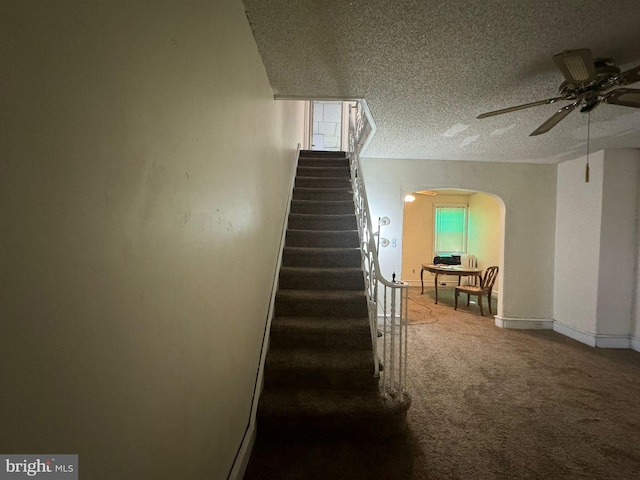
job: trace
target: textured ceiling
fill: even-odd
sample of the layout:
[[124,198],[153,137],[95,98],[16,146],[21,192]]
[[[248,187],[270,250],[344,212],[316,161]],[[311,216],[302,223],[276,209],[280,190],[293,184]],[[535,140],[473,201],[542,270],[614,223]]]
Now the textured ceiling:
[[[640,2],[636,0],[495,0],[461,1],[439,0],[244,0],[248,18],[275,94],[308,98],[339,97],[365,98],[379,129],[366,153],[366,157],[503,161],[555,163],[586,154],[587,114],[575,111],[548,133],[535,137],[527,136],[559,108],[570,102],[560,102],[480,120],[475,117],[482,112],[554,97],[563,78],[551,59],[553,55],[569,49],[590,48],[595,57],[611,57],[622,71],[640,64]],[[627,147],[640,148],[640,109],[602,104],[591,113],[590,150]]]

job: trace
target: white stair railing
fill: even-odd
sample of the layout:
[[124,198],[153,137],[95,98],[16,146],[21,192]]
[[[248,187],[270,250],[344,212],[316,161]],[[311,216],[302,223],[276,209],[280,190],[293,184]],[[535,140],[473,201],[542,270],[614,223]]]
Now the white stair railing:
[[375,130],[373,122],[365,102],[361,100],[350,107],[349,148],[351,179],[359,231],[363,266],[369,311],[370,326],[374,358],[374,375],[380,378],[380,386],[383,394],[398,395],[406,394],[408,313],[408,283],[388,280],[381,273],[378,258],[376,238],[380,233],[379,223],[377,233],[373,232],[372,225],[360,160],[360,153],[368,144]]

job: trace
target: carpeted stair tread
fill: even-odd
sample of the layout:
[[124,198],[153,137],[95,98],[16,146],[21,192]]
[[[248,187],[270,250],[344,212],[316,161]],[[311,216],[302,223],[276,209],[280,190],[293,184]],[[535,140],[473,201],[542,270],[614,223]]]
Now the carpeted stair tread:
[[286,235],[286,241],[285,245],[288,247],[307,247],[343,248],[359,248],[360,243],[358,230],[317,230],[295,229],[288,229]]
[[374,365],[371,351],[363,350],[327,350],[270,348],[265,365],[265,387],[292,387],[301,388],[378,390],[378,380],[372,376]]
[[275,306],[275,315],[282,316],[326,316],[335,317],[368,316],[367,298],[364,291],[354,290],[313,290],[279,289],[276,295]]
[[369,391],[273,388],[264,390],[258,407],[259,423],[259,435],[268,435],[272,438],[305,438],[317,439],[319,435],[336,436],[340,439],[358,437],[363,439],[389,437],[402,434],[406,431],[406,414],[412,400],[407,394],[395,397],[382,395],[379,391]]
[[270,348],[284,349],[288,348],[295,349],[303,348],[308,349],[343,350],[366,350],[371,356],[371,338],[368,318],[318,317],[277,317],[272,318]]
[[343,164],[335,166],[331,165],[325,166],[311,166],[299,165],[297,171],[297,177],[334,177],[332,178],[345,177],[350,178],[350,170],[349,166],[346,162]]
[[337,177],[332,177],[324,176],[320,177],[298,176],[295,181],[295,187],[322,188],[351,188],[351,179],[345,176]]
[[356,252],[360,253],[359,248],[355,247],[330,247],[326,248],[318,247],[285,247],[289,252],[294,253],[332,253],[339,254],[347,252],[349,253]]
[[358,267],[311,267],[289,266],[282,266],[280,272],[302,273],[306,273],[310,275],[322,276],[347,275],[362,276],[362,270]]
[[275,317],[272,321],[272,332],[287,328],[293,328],[310,332],[317,332],[319,333],[328,331],[346,333],[357,331],[364,331],[370,337],[369,317],[346,318],[340,317],[309,317],[301,316],[299,317]]
[[324,416],[328,414],[352,416],[365,416],[371,418],[395,412],[400,413],[408,408],[410,401],[408,397],[393,397],[389,395],[384,395],[380,392],[361,392],[350,390],[289,389],[270,389],[264,391],[259,408],[261,415],[288,417],[293,409],[297,415],[316,416]]
[[355,214],[318,214],[296,213],[290,213],[288,222],[288,227],[291,229],[316,230],[329,230],[333,231],[340,230],[353,230],[357,228],[357,222]]
[[315,149],[317,150],[309,149],[300,149],[300,157],[309,156],[320,155],[338,157],[342,157],[346,156],[346,152],[341,150],[340,151],[334,150],[323,150]]
[[356,217],[354,213],[341,214],[329,213],[331,214],[301,213],[290,213],[289,218],[314,219],[351,219]]
[[323,188],[301,187],[295,186],[293,192],[293,200],[325,200],[344,201],[353,199],[353,192],[351,188]]
[[283,254],[282,264],[288,266],[315,266],[356,267],[361,265],[361,256],[359,248],[353,248],[341,247],[337,248],[331,247],[285,247]]
[[296,200],[291,201],[291,213],[320,213],[343,214],[350,214],[354,212],[354,204],[352,199],[344,200]]
[[282,299],[286,298],[290,299],[307,300],[320,300],[329,302],[340,301],[366,300],[366,295],[364,291],[348,291],[316,290],[279,289],[277,293],[277,297]]
[[291,266],[284,266],[280,268],[279,288],[286,289],[319,290],[364,290],[364,277],[361,268],[355,267],[313,267]]
[[309,349],[283,349],[275,348],[270,350],[270,354],[267,358],[267,368],[294,369],[298,371],[313,369],[320,369],[325,370],[329,368],[342,371],[352,371],[357,369],[361,369],[365,372],[370,372],[373,379],[373,359],[372,352],[359,350],[343,352],[329,351],[317,351]]

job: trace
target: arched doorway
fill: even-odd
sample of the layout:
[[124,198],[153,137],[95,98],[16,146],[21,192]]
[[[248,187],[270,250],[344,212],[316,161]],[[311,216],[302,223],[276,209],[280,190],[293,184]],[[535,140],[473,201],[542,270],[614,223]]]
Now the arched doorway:
[[[436,219],[442,211],[464,211],[464,231],[458,232],[456,239],[464,238],[459,247],[451,247],[455,249],[461,248],[459,254],[474,255],[477,267],[484,269],[495,264],[504,272],[504,227],[505,209],[504,202],[496,195],[471,190],[451,189],[408,191],[405,197],[403,213],[402,246],[402,279],[416,286],[420,285],[421,265],[425,263],[431,263],[438,252],[438,246],[442,248],[443,240],[438,238]],[[500,315],[502,308],[502,275],[500,274],[494,288],[497,309],[492,313]],[[458,277],[439,277],[439,281],[451,287],[457,284]],[[425,284],[433,285],[433,277],[425,271]]]

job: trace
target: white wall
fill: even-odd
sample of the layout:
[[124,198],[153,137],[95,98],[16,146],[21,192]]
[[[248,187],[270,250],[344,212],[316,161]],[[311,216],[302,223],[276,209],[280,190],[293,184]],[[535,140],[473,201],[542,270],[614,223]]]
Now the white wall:
[[[386,238],[401,238],[403,199],[404,194],[425,189],[460,188],[485,192],[499,196],[506,206],[504,258],[499,262],[502,267],[502,280],[498,288],[501,293],[498,316],[506,319],[538,319],[551,320],[553,315],[553,259],[555,227],[556,165],[545,165],[481,162],[408,160],[404,159],[392,160],[367,158],[362,161],[372,217],[389,216],[393,223],[384,229]],[[401,251],[398,247],[381,250],[381,267],[384,274],[389,275],[392,270],[401,271]]]
[[302,140],[302,108],[290,102],[275,102],[240,0],[144,0],[133,2],[70,2],[12,2],[2,7],[4,28],[2,93],[0,202],[2,206],[0,317],[0,451],[7,453],[78,453],[82,479],[197,479],[226,478],[247,425],[296,143]]
[[586,157],[564,162],[558,166],[558,203],[557,210],[554,312],[557,330],[590,345],[605,347],[629,348],[631,339],[635,291],[637,287],[637,264],[638,242],[637,232],[638,186],[640,182],[640,152],[636,150],[609,150],[590,155],[590,183],[584,181]]
[[554,319],[562,325],[580,332],[595,332],[598,288],[598,278],[601,235],[603,161],[605,153],[601,151],[590,155],[590,183],[585,183],[585,157],[558,164],[557,187],[556,235],[554,276],[555,280],[554,307]]

